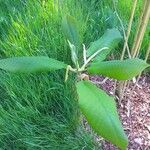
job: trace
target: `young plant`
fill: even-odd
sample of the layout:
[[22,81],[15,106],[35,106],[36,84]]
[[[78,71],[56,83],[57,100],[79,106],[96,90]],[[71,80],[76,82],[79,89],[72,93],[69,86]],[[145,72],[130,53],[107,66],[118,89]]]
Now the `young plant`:
[[124,132],[117,112],[116,105],[114,98],[109,96],[102,90],[96,87],[93,83],[89,81],[87,76],[82,77],[85,71],[91,74],[105,75],[105,76],[120,80],[126,80],[131,79],[142,71],[149,66],[146,62],[137,58],[133,59],[121,60],[103,61],[110,52],[120,41],[123,38],[117,29],[113,29],[107,30],[105,34],[99,39],[91,44],[91,46],[86,50],[83,44],[83,62],[81,66],[79,64],[80,44],[79,39],[79,33],[77,29],[77,25],[75,20],[71,16],[67,16],[63,18],[62,25],[65,34],[66,34],[69,46],[70,46],[72,62],[73,62],[75,67],[66,64],[57,60],[44,56],[15,57],[0,60],[0,68],[6,71],[17,73],[24,73],[47,72],[62,69],[66,69],[65,81],[67,82],[69,71],[73,72],[78,75],[78,79],[76,83],[76,87],[78,95],[78,102],[81,110],[88,122],[95,131],[100,135],[121,149],[124,150],[126,149],[128,142],[127,137]]

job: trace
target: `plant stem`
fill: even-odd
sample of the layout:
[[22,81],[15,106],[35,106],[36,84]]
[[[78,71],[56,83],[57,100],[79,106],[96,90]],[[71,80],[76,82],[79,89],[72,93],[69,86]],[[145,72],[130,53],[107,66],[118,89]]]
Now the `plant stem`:
[[84,70],[88,63],[96,56],[102,51],[110,48],[106,47],[104,47],[102,48],[94,53],[95,54],[91,55],[83,65],[80,70],[80,71]]
[[84,65],[86,62],[86,49],[84,43],[83,45],[83,53]]
[[69,71],[76,72],[77,72],[77,69],[72,68],[69,64],[66,69],[65,78],[65,83],[67,81],[68,77]]

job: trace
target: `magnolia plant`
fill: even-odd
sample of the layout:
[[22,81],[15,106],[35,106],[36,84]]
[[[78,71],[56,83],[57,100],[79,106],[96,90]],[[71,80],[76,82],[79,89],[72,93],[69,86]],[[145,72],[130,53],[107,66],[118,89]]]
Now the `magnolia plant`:
[[[78,75],[78,79],[76,82],[76,87],[78,95],[78,103],[81,110],[83,114],[86,118],[88,122],[95,131],[99,135],[103,137],[121,149],[125,150],[128,144],[128,140],[126,135],[123,129],[117,112],[116,105],[114,98],[107,95],[104,91],[100,89],[90,81],[89,81],[87,76],[83,78],[83,73],[86,72],[93,75],[103,75],[114,79],[121,80],[127,80],[131,79],[141,73],[145,68],[150,66],[146,62],[137,58],[133,59],[119,60],[104,61],[112,49],[119,43],[122,38],[120,32],[116,29],[111,29],[107,30],[105,34],[99,39],[91,44],[87,50],[85,49],[85,45],[83,45],[83,50],[81,48],[79,40],[80,39],[79,34],[77,28],[77,24],[75,20],[70,16],[65,16],[62,21],[62,27],[65,34],[71,51],[71,55],[73,66],[68,65],[63,62],[44,56],[14,57],[0,60],[0,68],[6,71],[17,73],[24,73],[47,72],[62,69],[66,69],[66,73],[64,79],[66,83],[69,76],[69,71],[73,72]],[[83,51],[83,61],[79,63],[79,55],[81,56],[80,50]]]

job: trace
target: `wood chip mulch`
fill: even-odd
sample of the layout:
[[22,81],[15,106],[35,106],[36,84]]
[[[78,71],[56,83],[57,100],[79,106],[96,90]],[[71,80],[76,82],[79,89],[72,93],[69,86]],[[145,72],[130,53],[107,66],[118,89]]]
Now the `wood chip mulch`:
[[[140,79],[137,85],[133,91],[133,88],[135,85],[132,81],[128,89],[127,88],[125,92],[125,96],[119,105],[119,102],[118,104],[118,109],[120,117],[121,120],[125,131],[128,137],[129,141],[128,150],[150,150],[150,76],[146,75],[143,75]],[[114,80],[110,79],[108,79],[103,83],[101,82],[105,79],[102,77],[97,76],[93,76],[89,78],[91,79],[90,80],[106,91],[109,95],[113,95],[114,89]],[[117,148],[101,138],[97,136],[96,135],[96,140],[101,143],[104,150],[117,150]]]

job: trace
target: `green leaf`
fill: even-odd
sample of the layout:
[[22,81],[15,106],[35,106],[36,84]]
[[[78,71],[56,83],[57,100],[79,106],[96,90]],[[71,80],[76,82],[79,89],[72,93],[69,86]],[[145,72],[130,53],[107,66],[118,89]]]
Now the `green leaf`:
[[67,15],[68,16],[63,17],[62,21],[62,25],[63,31],[67,38],[68,39],[71,52],[71,56],[72,60],[77,67],[78,62],[77,64],[78,60],[78,53],[80,42],[79,32],[77,27],[77,23],[75,19],[71,16]]
[[82,112],[85,116],[88,122],[91,126],[96,132],[107,140],[114,144],[123,150],[125,150],[127,146],[128,142],[127,136],[125,134],[123,130],[118,116],[115,102],[113,98],[109,96],[103,91],[102,90],[97,88],[95,85],[88,81],[81,81],[77,83],[77,90],[79,97],[79,105]]
[[116,47],[122,38],[121,34],[120,33],[117,29],[110,29],[108,30],[107,30],[101,38],[91,44],[91,45],[87,51],[87,55],[88,57],[90,56],[100,49],[104,47],[108,47],[110,49],[102,51],[101,51],[98,56],[94,59],[95,63],[97,61],[101,61],[105,59],[108,54],[109,54],[112,49]]
[[149,66],[146,62],[140,59],[136,58],[135,59],[119,60],[107,61],[103,62],[93,63],[91,65],[88,69],[88,73],[93,74],[103,75],[109,77],[119,80],[127,80],[131,79],[139,74],[146,68]]
[[62,25],[63,31],[67,38],[73,45],[78,46],[79,42],[79,34],[77,26],[77,23],[75,19],[71,16],[68,15],[66,16],[62,19]]
[[72,62],[76,65],[74,66],[78,66],[78,59],[76,51],[76,47],[68,41],[70,48],[71,52],[71,56]]
[[77,23],[75,19],[71,16],[68,15],[66,16],[62,19],[62,25],[63,31],[67,38],[70,42],[72,44],[76,47],[80,46],[79,45],[79,41],[80,37],[79,39],[79,34],[77,26]]
[[106,50],[101,51],[94,59],[93,63],[98,62],[100,62],[106,59],[106,58],[109,53],[110,55],[111,49],[104,49]]
[[61,69],[66,67],[67,65],[62,62],[56,60],[45,56],[30,56],[28,57],[14,57],[5,59],[1,59],[0,62],[0,69],[1,69],[12,72],[17,73],[26,73],[43,72],[55,70]]

